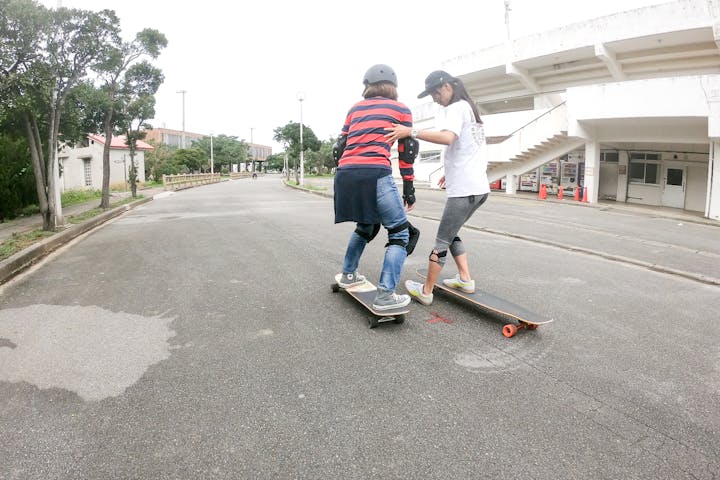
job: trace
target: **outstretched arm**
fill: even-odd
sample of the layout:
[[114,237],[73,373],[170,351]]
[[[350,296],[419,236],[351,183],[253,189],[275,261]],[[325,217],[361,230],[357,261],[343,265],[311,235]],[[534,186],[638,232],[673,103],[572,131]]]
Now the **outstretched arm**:
[[[457,137],[453,132],[446,130],[439,131],[425,130],[416,130],[416,134],[415,138],[420,140],[443,145],[449,145],[455,141]],[[391,143],[399,139],[412,136],[413,129],[414,128],[398,124],[393,124],[392,128],[387,129],[391,133],[387,133],[385,136]]]

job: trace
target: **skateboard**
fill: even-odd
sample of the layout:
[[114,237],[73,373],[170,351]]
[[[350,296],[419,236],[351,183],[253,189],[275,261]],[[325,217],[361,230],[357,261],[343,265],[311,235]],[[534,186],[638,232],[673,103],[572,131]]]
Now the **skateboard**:
[[[540,325],[552,322],[554,320],[541,316],[522,307],[488,293],[478,290],[471,294],[447,286],[442,283],[442,279],[438,279],[434,286],[442,291],[455,297],[469,302],[482,309],[503,319],[513,322],[505,325],[502,330],[503,335],[508,338],[512,337],[519,331],[523,329],[534,330]],[[427,279],[427,269],[421,269],[416,272],[423,279]]]
[[343,290],[358,301],[374,315],[369,320],[370,329],[377,327],[381,323],[392,321],[397,324],[402,324],[405,319],[405,315],[410,311],[408,307],[399,307],[387,310],[378,310],[374,309],[372,304],[375,297],[377,289],[375,285],[366,280],[365,283],[345,289],[339,286],[338,281],[341,274],[337,274],[335,278],[337,280],[331,286],[332,292],[337,292]]

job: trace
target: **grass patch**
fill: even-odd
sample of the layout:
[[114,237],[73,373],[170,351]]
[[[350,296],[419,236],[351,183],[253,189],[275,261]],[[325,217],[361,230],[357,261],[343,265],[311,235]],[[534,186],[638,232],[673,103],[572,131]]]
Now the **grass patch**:
[[[313,185],[309,183],[306,181],[304,185],[300,187],[302,188],[313,191],[326,191],[328,188],[325,186],[319,186]],[[298,183],[294,180],[289,180],[285,182],[288,183],[286,184],[293,186],[299,186]]]
[[102,194],[100,190],[69,190],[61,193],[61,205],[65,207],[85,202],[94,199],[101,198]]
[[313,191],[326,191],[327,189],[327,187],[323,186],[317,186],[310,184],[306,183],[303,188]]
[[[97,207],[86,211],[72,216],[67,217],[67,221],[73,224],[77,224],[81,223],[102,213],[107,210]],[[139,194],[137,198],[128,197],[124,199],[117,202],[111,203],[110,208],[112,208],[129,203],[144,197]]]
[[[3,260],[26,248],[38,242],[55,234],[57,232],[45,231],[40,229],[28,232],[18,233],[13,233],[12,237],[0,243],[0,260]],[[94,208],[76,215],[66,217],[67,222],[74,224],[79,224],[96,216],[104,212],[102,208]],[[143,197],[139,194],[137,198],[133,198],[129,197],[111,204],[111,208],[130,203]]]
[[3,260],[24,249],[45,238],[52,236],[56,232],[52,232],[40,230],[34,230],[29,232],[17,233],[13,233],[11,238],[1,243],[0,244],[0,260]]

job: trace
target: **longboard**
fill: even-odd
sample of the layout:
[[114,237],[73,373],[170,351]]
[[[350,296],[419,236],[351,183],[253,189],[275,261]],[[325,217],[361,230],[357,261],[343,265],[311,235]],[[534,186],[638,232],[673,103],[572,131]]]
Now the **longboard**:
[[341,274],[337,274],[335,278],[336,282],[331,285],[332,292],[344,291],[354,298],[373,314],[369,319],[370,328],[376,328],[380,323],[393,321],[397,324],[402,324],[405,320],[405,315],[410,311],[408,307],[401,307],[385,310],[378,310],[373,308],[373,301],[375,298],[377,290],[376,286],[367,280],[362,284],[345,289],[339,286],[338,281]]
[[[441,278],[433,285],[442,291],[455,297],[469,302],[492,314],[496,315],[506,320],[513,322],[505,325],[502,330],[503,335],[508,338],[513,337],[518,331],[523,329],[534,330],[540,325],[552,322],[554,319],[549,319],[513,303],[477,289],[474,293],[470,294],[444,285]],[[417,273],[422,279],[427,279],[427,269],[418,269]]]

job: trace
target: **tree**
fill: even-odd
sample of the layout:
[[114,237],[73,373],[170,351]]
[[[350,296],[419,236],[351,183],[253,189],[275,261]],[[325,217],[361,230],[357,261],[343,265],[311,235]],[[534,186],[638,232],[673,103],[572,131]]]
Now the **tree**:
[[335,166],[332,149],[335,141],[333,138],[329,140],[321,141],[319,149],[315,151],[308,152],[305,158],[306,164],[319,175],[322,175],[326,168],[329,173]]
[[[236,136],[230,136],[221,134],[212,138],[212,147],[214,163],[214,171],[220,171],[225,165],[230,172],[232,164],[240,164],[248,161],[248,153],[249,145],[243,140],[238,140]],[[205,158],[209,159],[211,150],[210,137],[206,136],[193,142],[193,148],[200,150]]]
[[149,151],[145,153],[145,173],[146,179],[151,178],[157,182],[162,180],[162,175],[172,175],[180,173],[184,173],[188,170],[184,166],[181,168],[174,160],[173,156],[177,148],[152,140],[148,142],[153,146],[153,150]]
[[131,89],[136,89],[135,94],[141,96],[155,93],[159,87],[158,78],[162,83],[162,76],[146,62],[136,63],[141,56],[148,56],[155,60],[167,45],[167,39],[162,33],[153,29],[144,29],[136,35],[135,39],[111,50],[106,60],[97,66],[99,77],[102,83],[99,90],[102,94],[100,107],[101,123],[101,128],[106,140],[103,151],[103,172],[101,208],[109,208],[110,160],[111,139],[117,126],[117,113],[127,107],[123,102],[127,99]]
[[284,152],[270,155],[266,158],[265,166],[267,171],[282,171],[284,168]]
[[[290,122],[283,127],[277,127],[274,131],[274,135],[273,139],[278,142],[286,145],[286,151],[293,159],[295,166],[296,182],[299,183],[299,173],[297,167],[297,163],[300,157],[300,123]],[[320,143],[312,129],[303,124],[303,151],[317,151],[320,147]]]
[[193,148],[188,149],[177,149],[173,154],[172,161],[175,165],[184,166],[187,172],[197,172],[201,170],[205,158],[204,154],[201,150]]
[[[10,108],[16,116],[28,141],[44,229],[53,230],[63,223],[58,181],[60,172],[57,156],[60,139],[60,125],[68,95],[87,73],[89,68],[104,59],[111,46],[119,43],[118,20],[113,11],[105,10],[97,12],[60,8],[51,12],[31,0],[5,0],[0,30],[6,28],[25,39],[27,35],[36,36],[34,40],[23,40],[11,44],[13,59],[8,60],[7,52],[3,51],[3,63],[11,66],[12,73],[3,75],[3,92],[8,91],[6,108]],[[26,49],[31,47],[37,49],[30,55]]]
[[[122,113],[116,113],[119,130],[124,132],[130,155],[130,171],[128,175],[131,186],[132,198],[137,197],[137,166],[135,159],[137,141],[145,138],[147,129],[152,128],[146,121],[155,116],[155,100],[154,95],[163,81],[163,76],[160,70],[147,62],[143,61],[132,66],[126,70],[123,87],[118,96],[120,102],[124,105]],[[110,143],[110,137],[106,137],[106,144]]]

